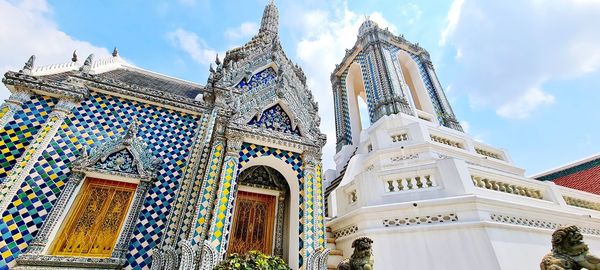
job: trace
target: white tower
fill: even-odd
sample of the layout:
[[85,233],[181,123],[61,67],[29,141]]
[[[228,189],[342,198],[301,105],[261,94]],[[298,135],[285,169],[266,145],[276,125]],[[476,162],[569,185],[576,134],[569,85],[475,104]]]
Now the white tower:
[[[454,115],[437,78],[428,54],[424,49],[379,27],[368,19],[361,25],[357,41],[331,75],[335,105],[337,138],[336,171],[326,174],[334,179],[326,191],[330,220],[327,225],[331,228],[338,248],[348,257],[352,252],[351,243],[357,237],[367,236],[374,240],[375,269],[536,269],[545,253],[549,251],[552,231],[560,225],[575,224],[581,227],[591,250],[600,250],[600,196],[574,190],[524,177],[524,170],[513,165],[505,151],[477,141],[463,132]],[[361,126],[358,102],[361,98],[366,101],[371,125],[367,128]]]

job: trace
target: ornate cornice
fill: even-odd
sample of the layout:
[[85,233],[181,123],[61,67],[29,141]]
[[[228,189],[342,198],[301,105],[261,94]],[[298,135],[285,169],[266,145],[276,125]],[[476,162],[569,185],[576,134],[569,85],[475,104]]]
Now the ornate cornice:
[[17,87],[23,87],[39,94],[74,100],[78,101],[83,99],[89,95],[89,90],[88,88],[61,82],[53,81],[42,78],[31,76],[24,73],[8,71],[6,72],[2,81],[4,84]]
[[311,139],[291,134],[284,133],[268,129],[246,125],[230,125],[228,128],[228,133],[232,134],[236,133],[243,137],[265,142],[266,143],[271,143],[293,148],[299,149],[322,148],[326,141],[324,134],[318,134],[316,140]]

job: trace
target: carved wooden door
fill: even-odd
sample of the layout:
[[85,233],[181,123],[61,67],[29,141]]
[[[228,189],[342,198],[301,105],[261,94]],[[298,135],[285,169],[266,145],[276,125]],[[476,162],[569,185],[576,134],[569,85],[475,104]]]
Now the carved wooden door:
[[239,191],[237,196],[232,228],[228,246],[227,254],[237,253],[242,254],[252,250],[257,250],[269,255],[272,253],[273,231],[275,216],[275,204],[276,200],[275,196]]
[[55,242],[54,247],[53,255],[70,256],[101,257],[110,257],[112,253],[122,226],[124,220],[135,191],[136,185],[128,183],[89,178],[87,178],[81,194],[74,205],[74,209],[71,212],[65,227]]

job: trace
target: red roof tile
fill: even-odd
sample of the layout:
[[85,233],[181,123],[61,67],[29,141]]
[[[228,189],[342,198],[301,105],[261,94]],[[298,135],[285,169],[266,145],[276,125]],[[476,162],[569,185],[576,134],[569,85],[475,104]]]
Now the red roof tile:
[[557,178],[553,181],[555,184],[588,192],[600,195],[600,166],[597,166],[571,174]]

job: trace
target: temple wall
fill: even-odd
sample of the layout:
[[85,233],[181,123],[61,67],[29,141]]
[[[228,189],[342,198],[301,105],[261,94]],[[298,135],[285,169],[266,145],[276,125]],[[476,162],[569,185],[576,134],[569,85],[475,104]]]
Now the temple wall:
[[[69,176],[69,164],[79,155],[82,148],[91,148],[123,134],[131,121],[139,121],[139,135],[152,150],[154,155],[163,161],[157,181],[150,189],[145,200],[130,242],[128,261],[130,268],[143,268],[148,266],[150,262],[148,251],[157,245],[161,240],[166,220],[176,193],[181,181],[195,133],[200,123],[201,116],[188,114],[96,92],[92,92],[88,98],[80,102],[61,126],[31,170],[20,184],[20,188],[7,209],[2,215],[0,241],[1,253],[0,269],[7,269],[18,255],[25,250],[51,210]],[[43,99],[47,104],[33,107],[31,114],[46,115],[51,108],[52,100]],[[13,122],[19,122],[23,117],[17,116]],[[15,125],[26,127],[27,123]]]

